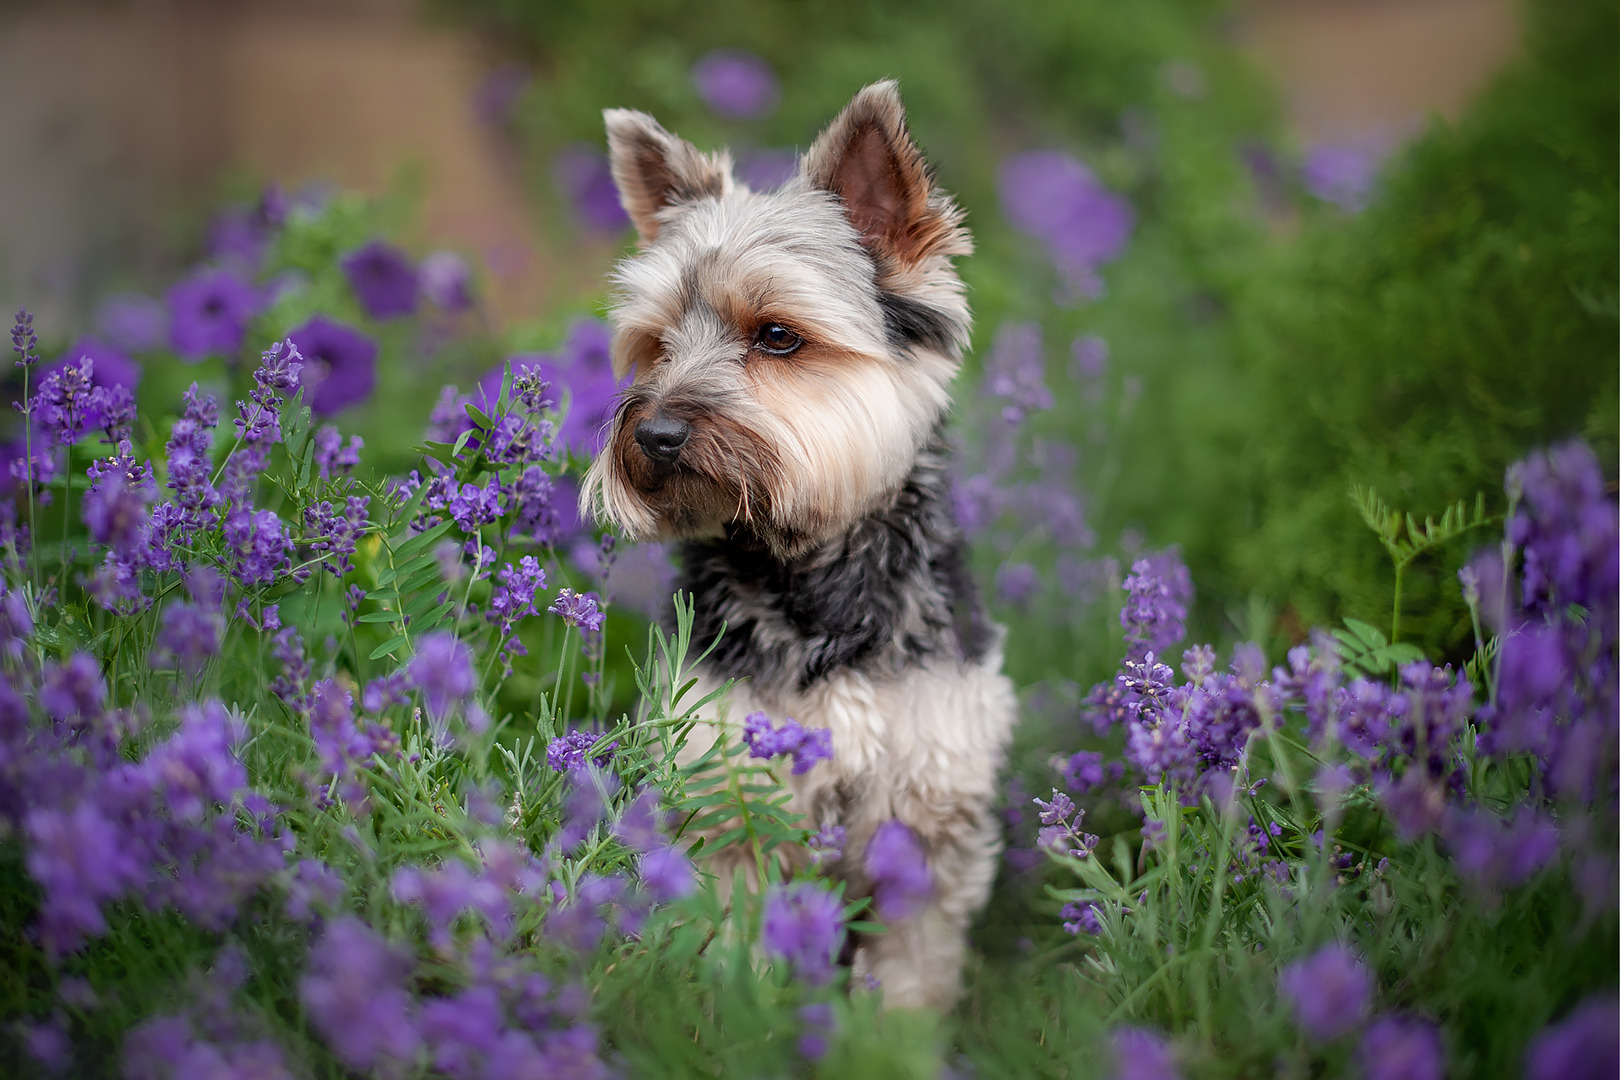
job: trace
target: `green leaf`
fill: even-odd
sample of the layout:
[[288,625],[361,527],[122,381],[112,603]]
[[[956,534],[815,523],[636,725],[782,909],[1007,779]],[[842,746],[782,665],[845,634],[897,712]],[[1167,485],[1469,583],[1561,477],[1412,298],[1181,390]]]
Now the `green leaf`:
[[392,653],[407,642],[407,636],[401,634],[386,641],[377,647],[369,654],[368,659],[375,660]]

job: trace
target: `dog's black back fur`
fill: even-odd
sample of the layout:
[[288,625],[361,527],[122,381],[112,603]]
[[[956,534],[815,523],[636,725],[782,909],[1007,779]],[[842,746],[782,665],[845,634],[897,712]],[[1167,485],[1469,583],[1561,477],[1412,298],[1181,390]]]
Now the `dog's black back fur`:
[[785,564],[736,526],[724,540],[687,541],[678,585],[694,602],[693,645],[701,651],[720,639],[706,664],[722,678],[752,678],[756,686],[806,689],[838,668],[852,666],[874,674],[945,656],[977,662],[990,644],[991,631],[966,562],[965,542],[952,516],[946,465],[949,452],[937,432],[889,507],[862,520],[840,539]]

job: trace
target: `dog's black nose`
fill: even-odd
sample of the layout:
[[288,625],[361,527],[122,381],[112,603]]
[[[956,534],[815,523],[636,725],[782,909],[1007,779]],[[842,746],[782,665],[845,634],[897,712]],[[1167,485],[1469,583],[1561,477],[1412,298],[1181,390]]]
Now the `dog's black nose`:
[[675,464],[691,435],[691,426],[682,421],[660,415],[640,422],[635,427],[635,438],[645,454],[654,461],[666,464]]

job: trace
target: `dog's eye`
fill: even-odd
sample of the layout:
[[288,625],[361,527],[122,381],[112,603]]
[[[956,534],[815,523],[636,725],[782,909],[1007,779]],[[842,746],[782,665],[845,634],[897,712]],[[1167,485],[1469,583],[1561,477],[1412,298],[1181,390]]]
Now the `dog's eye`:
[[755,344],[762,350],[773,355],[787,355],[798,349],[804,343],[801,337],[779,323],[769,323],[761,326],[757,332]]

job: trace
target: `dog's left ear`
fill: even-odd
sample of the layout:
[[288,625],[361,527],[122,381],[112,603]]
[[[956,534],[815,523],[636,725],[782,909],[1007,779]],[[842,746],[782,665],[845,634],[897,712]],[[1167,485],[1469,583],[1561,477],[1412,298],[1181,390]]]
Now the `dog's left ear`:
[[925,161],[907,128],[896,81],[884,80],[863,88],[812,145],[804,158],[801,171],[810,184],[839,195],[851,222],[868,249],[899,266],[913,265],[930,256],[964,254],[971,246],[960,227],[961,213],[947,195],[935,189]]

